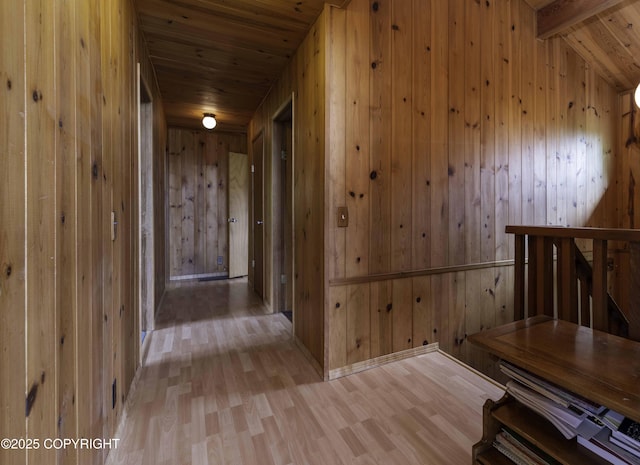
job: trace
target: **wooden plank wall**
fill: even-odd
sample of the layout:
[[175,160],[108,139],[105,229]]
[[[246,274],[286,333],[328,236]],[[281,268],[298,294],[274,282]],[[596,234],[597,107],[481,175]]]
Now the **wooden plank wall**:
[[[168,192],[169,270],[170,279],[194,275],[227,272],[229,263],[227,209],[228,152],[247,153],[247,141],[246,134],[186,130],[178,128],[169,128],[168,135],[169,158],[168,165]],[[218,265],[218,257],[222,257],[222,263]]]
[[[4,44],[0,59],[0,100],[3,123],[0,133],[1,218],[0,245],[0,377],[0,436],[39,440],[40,448],[0,451],[0,463],[103,464],[108,450],[67,448],[59,451],[42,447],[46,438],[112,438],[138,364],[138,311],[135,285],[137,222],[137,187],[135,63],[141,56],[136,17],[130,0],[6,0],[0,7],[0,35]],[[165,147],[163,120],[157,121],[156,144],[163,156]],[[111,212],[115,210],[118,227],[116,241],[111,240]],[[155,82],[149,66],[143,66],[149,83]],[[162,106],[155,86],[158,115],[162,116]]]
[[[329,27],[331,56],[328,75],[331,122],[328,148],[327,261],[328,366],[330,370],[436,340],[444,350],[478,366],[484,363],[465,342],[466,335],[511,319],[513,276],[507,261],[513,257],[513,240],[503,232],[507,224],[615,226],[618,222],[616,185],[618,104],[616,92],[560,39],[536,41],[534,11],[522,0],[479,2],[459,0],[352,0],[344,11],[334,9]],[[349,227],[337,228],[337,207],[349,207]]]
[[274,187],[272,176],[274,158],[280,163],[280,153],[272,154],[273,117],[293,97],[294,126],[293,168],[294,290],[294,332],[296,337],[308,350],[319,366],[324,366],[324,317],[325,281],[324,266],[325,182],[326,109],[325,75],[327,55],[327,12],[330,8],[326,7],[289,63],[281,76],[254,115],[249,125],[248,140],[252,141],[262,132],[264,136],[265,155],[264,159],[265,215],[265,269],[264,277],[265,303],[271,305],[274,286],[279,285],[273,271],[274,230],[276,226],[273,215],[274,210],[272,190],[281,186]]
[[[619,161],[616,178],[620,186],[618,193],[619,222],[618,227],[636,229],[640,226],[640,186],[636,183],[640,182],[640,110],[633,101],[633,92],[625,92],[620,95],[618,142],[621,154]],[[614,267],[609,279],[610,291],[623,310],[637,308],[637,304],[640,294],[637,290],[637,271],[632,266],[632,256],[629,247],[617,247],[614,251]]]

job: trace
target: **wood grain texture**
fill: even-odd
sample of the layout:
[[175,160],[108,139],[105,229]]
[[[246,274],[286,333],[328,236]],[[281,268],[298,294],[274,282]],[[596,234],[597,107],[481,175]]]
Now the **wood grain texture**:
[[[0,253],[3,328],[11,333],[2,333],[2,433],[3,437],[55,438],[108,437],[113,433],[138,360],[137,292],[134,288],[137,250],[137,223],[133,215],[136,205],[136,95],[132,79],[139,54],[133,5],[128,1],[112,0],[89,2],[8,1],[2,7],[2,33],[6,41],[1,57],[3,130],[0,134],[3,180],[3,205],[0,215],[10,228],[3,229]],[[107,451],[70,449],[56,451],[42,447],[38,450],[2,452],[1,463],[104,463]],[[111,238],[111,211],[115,211],[119,225],[115,243]],[[115,410],[111,408],[111,381],[118,380]],[[155,121],[159,128],[157,139],[162,137],[163,121]],[[157,95],[153,74],[147,77]],[[5,301],[12,308],[5,311]]]
[[[25,332],[27,393],[38,391],[27,419],[26,433],[32,437],[56,437],[57,406],[56,386],[59,381],[56,369],[56,359],[58,343],[55,330],[58,316],[56,312],[55,263],[56,252],[55,235],[57,218],[55,204],[56,167],[55,162],[55,148],[56,108],[54,60],[54,5],[49,2],[33,0],[25,3],[26,48],[36,51],[25,64],[26,90],[33,97],[26,100],[26,187],[26,304],[27,308]],[[27,461],[45,463],[55,456],[50,452],[41,449],[27,451]]]
[[[331,157],[326,130],[331,127],[327,122],[327,74],[329,42],[329,13],[327,8],[315,23],[296,54],[292,58],[279,79],[256,112],[249,126],[248,139],[253,141],[258,137],[264,137],[264,147],[272,147],[273,119],[293,95],[293,158],[292,162],[293,236],[294,245],[290,255],[293,259],[293,303],[295,335],[322,367],[327,366],[324,337],[325,321],[325,300],[330,296],[326,293],[325,258],[327,253],[325,238],[330,236],[330,232],[324,229],[327,216],[324,210],[329,195],[326,160]],[[273,276],[274,264],[271,257],[265,255],[265,302],[270,308],[272,300],[272,286],[280,284]],[[267,150],[264,161],[264,171],[265,201],[275,187],[272,177],[274,156]],[[264,219],[267,231],[265,235],[265,251],[273,250],[275,239],[269,228],[278,220],[267,202]],[[252,164],[256,156],[250,151]]]
[[229,224],[229,277],[247,276],[248,272],[248,239],[249,233],[248,198],[250,190],[249,181],[249,167],[247,154],[229,152],[228,197],[229,212],[230,218],[237,220]]
[[258,2],[243,1],[230,4],[218,1],[205,3],[193,0],[177,4],[166,0],[136,0],[136,7],[139,12],[141,29],[146,37],[152,62],[163,90],[168,125],[195,129],[199,127],[203,112],[212,111],[218,117],[220,129],[242,133],[262,99],[269,91],[323,9],[324,1],[315,0],[299,4],[293,0]]
[[[172,128],[168,132],[169,154],[168,176],[169,180],[168,202],[169,206],[169,220],[170,278],[178,278],[182,276],[228,272],[229,263],[228,238],[228,160],[229,152],[247,153],[246,138],[239,134],[231,134],[218,132],[210,133]],[[222,264],[218,263],[218,257],[222,257]]]
[[[498,327],[491,331],[475,334],[471,339],[472,343],[509,362],[514,364],[566,389],[602,405],[607,405],[624,415],[637,420],[640,402],[633,373],[640,371],[638,359],[639,346],[637,342],[615,336],[568,322],[542,316],[520,321]],[[624,366],[628,368],[623,370],[619,367]]]
[[[77,342],[77,316],[78,312],[76,296],[77,278],[77,234],[76,162],[77,158],[76,133],[76,54],[68,52],[76,48],[75,25],[75,11],[70,2],[59,2],[55,8],[56,40],[56,59],[55,91],[58,122],[55,135],[56,197],[55,217],[56,277],[56,331],[58,376],[57,389],[57,402],[58,435],[65,438],[77,438],[77,418],[75,413]],[[63,464],[78,464],[78,450],[67,449],[58,452],[58,458]]]
[[556,0],[537,11],[537,33],[539,38],[545,39],[559,32],[585,20],[601,12],[618,4],[622,0],[582,0],[578,1]]
[[[25,210],[26,206],[24,173],[25,167],[25,120],[17,115],[25,112],[26,83],[24,78],[25,58],[23,53],[25,21],[22,2],[12,1],[0,4],[0,40],[6,44],[11,42],[14,47],[4,47],[0,57],[0,81],[4,83],[0,88],[0,106],[8,117],[0,132],[0,187],[0,197],[5,200],[0,203],[0,222],[4,225],[0,232],[0,341],[0,373],[11,373],[12,382],[4,382],[0,391],[0,430],[5,437],[25,437],[27,424],[24,415],[24,395],[28,388],[25,381],[26,376],[25,321],[27,314],[25,302],[26,292],[26,250],[24,244],[26,233]],[[0,450],[0,461],[9,465],[20,465],[26,461],[26,451]]]
[[[615,143],[616,131],[611,111],[618,103],[614,91],[559,37],[541,44],[535,37],[535,12],[522,0],[484,4],[461,2],[378,2],[353,0],[347,5],[344,41],[346,76],[330,74],[331,79],[347,79],[343,102],[331,99],[331,114],[341,113],[346,121],[344,158],[333,152],[327,176],[344,173],[350,222],[341,241],[329,243],[333,262],[345,264],[344,274],[328,274],[330,286],[371,282],[371,357],[384,354],[394,329],[376,310],[385,306],[377,299],[384,287],[382,277],[388,276],[387,288],[393,279],[418,278],[420,270],[496,262],[514,258],[514,242],[505,232],[506,225],[527,221],[542,225],[614,226],[617,192],[613,173],[618,165]],[[482,271],[464,269],[458,282],[455,274],[443,269],[439,280],[430,272],[434,323],[441,346],[467,360],[464,345],[465,321],[474,327],[489,326],[509,318],[513,292],[513,272],[499,267]],[[424,321],[424,309],[414,303],[412,321]],[[369,62],[361,59],[364,39],[369,38]],[[328,197],[330,213],[337,211],[336,197]],[[359,198],[370,198],[368,211],[363,209]],[[368,167],[359,156],[365,149],[369,156]],[[411,330],[426,339],[425,327]],[[369,145],[359,143],[365,133],[369,133]],[[412,114],[404,112],[407,101],[412,103]],[[413,256],[409,262],[405,256],[409,248]],[[368,256],[362,256],[362,248],[368,247]],[[337,42],[332,42],[332,50],[340,48]],[[411,223],[411,234],[404,230]]]
[[200,286],[168,291],[159,316],[159,330],[153,334],[149,359],[126,412],[127,421],[120,433],[120,446],[109,458],[108,465],[126,464],[132,461],[253,464],[336,463],[435,464],[464,463],[470,461],[471,445],[480,436],[482,403],[488,398],[502,395],[502,389],[439,352],[435,352],[388,364],[324,383],[290,338],[291,325],[281,314],[267,314],[245,281],[208,283]]

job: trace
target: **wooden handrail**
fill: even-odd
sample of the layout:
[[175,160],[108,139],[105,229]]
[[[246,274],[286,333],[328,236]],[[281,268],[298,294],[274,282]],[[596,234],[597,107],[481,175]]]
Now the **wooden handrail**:
[[640,230],[636,229],[596,228],[589,227],[581,228],[576,228],[553,226],[536,226],[508,225],[506,228],[506,233],[544,237],[561,238],[570,238],[600,240],[632,242],[640,242]]

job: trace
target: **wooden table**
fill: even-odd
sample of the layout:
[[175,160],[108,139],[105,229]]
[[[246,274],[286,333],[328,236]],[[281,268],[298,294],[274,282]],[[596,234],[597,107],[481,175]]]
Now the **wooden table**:
[[499,358],[525,369],[566,389],[607,407],[640,422],[640,343],[560,320],[555,320],[546,316],[538,316],[508,324],[486,331],[472,335],[468,338],[470,342],[488,351]]

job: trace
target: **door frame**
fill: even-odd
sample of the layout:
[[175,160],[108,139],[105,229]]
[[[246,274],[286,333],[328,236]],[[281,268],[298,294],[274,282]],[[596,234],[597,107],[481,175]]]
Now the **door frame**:
[[[153,95],[141,71],[141,64],[137,63],[137,78],[136,82],[137,102],[137,131],[138,171],[137,175],[138,193],[138,232],[136,240],[137,256],[138,261],[137,272],[138,315],[136,332],[139,336],[138,357],[141,367],[144,361],[145,349],[149,333],[154,330],[155,320],[155,256],[153,180],[153,154],[154,150],[153,123]],[[143,145],[146,141],[147,146]]]
[[[274,312],[286,310],[291,310],[293,319],[295,317],[293,293],[295,280],[292,278],[295,274],[294,265],[294,217],[293,176],[295,137],[294,93],[292,93],[272,115],[271,179],[272,205],[273,218],[271,219],[272,255],[273,308]],[[283,124],[290,120],[291,128],[290,153],[286,153],[286,171],[282,173],[282,160],[281,156],[282,146],[286,133],[283,129]],[[290,302],[291,308],[286,308],[288,294],[291,296]],[[286,287],[282,288],[281,276],[285,276]]]
[[[265,214],[265,204],[264,200],[265,196],[264,170],[265,160],[265,142],[264,131],[260,130],[251,142],[251,210],[250,214],[251,220],[251,226],[250,255],[251,263],[249,263],[249,277],[254,289],[264,303],[265,300],[265,230],[264,226]],[[261,168],[259,172],[261,175],[261,186],[260,199],[262,214],[262,219],[256,218],[256,207],[258,199],[256,197],[256,160],[255,145],[258,139],[262,139],[260,159]],[[261,265],[261,287],[260,292],[257,292],[256,285],[256,271]],[[256,243],[261,243],[262,259],[258,262],[256,259]],[[262,221],[262,233],[260,237],[256,237],[256,229],[257,221]]]

